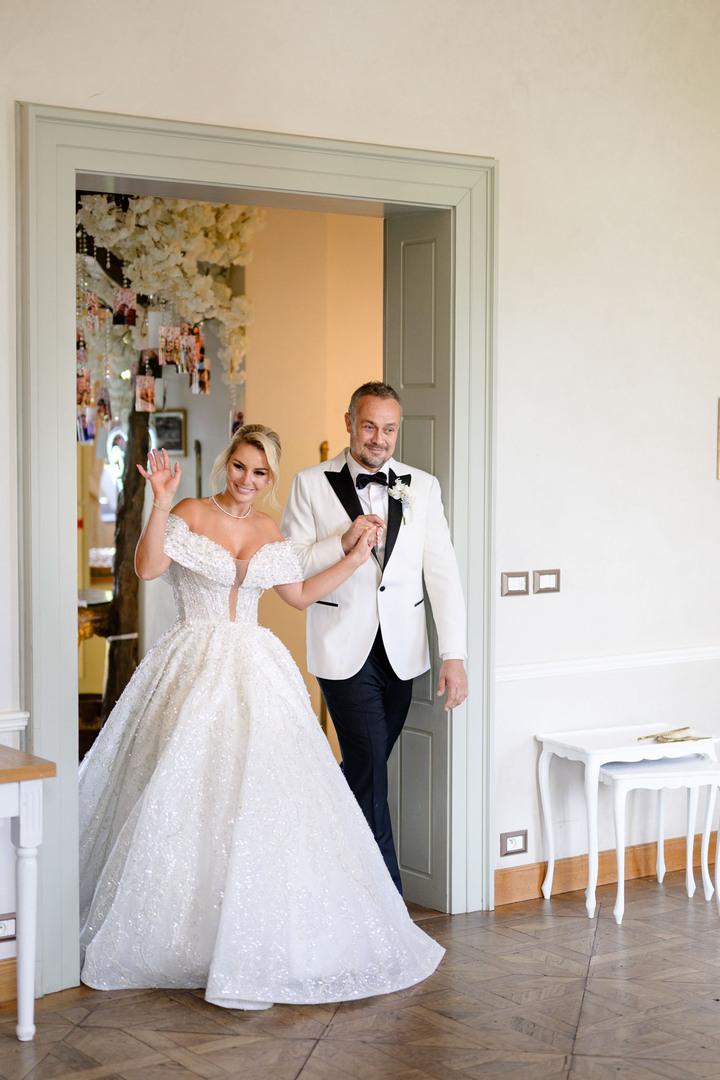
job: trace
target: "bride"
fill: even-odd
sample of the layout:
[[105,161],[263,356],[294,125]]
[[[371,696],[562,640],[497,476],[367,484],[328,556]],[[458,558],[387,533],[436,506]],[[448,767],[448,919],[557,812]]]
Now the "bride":
[[339,586],[366,560],[377,537],[373,526],[336,565],[304,581],[294,550],[270,517],[254,508],[256,497],[277,487],[280,446],[276,433],[259,425],[245,425],[216,461],[210,482],[225,473],[225,490],[207,499],[185,499],[170,509],[181,476],[178,464],[171,470],[167,453],[151,452],[144,475],[153,488],[153,507],[136,552],[136,571],[143,580],[163,576],[173,589],[177,620],[143,659],[80,768],[82,981],[98,989],[163,987],[204,988],[207,1001],[230,1008],[263,1009],[275,1003],[335,1002],[396,991],[424,979],[436,969],[444,950],[413,924],[314,715],[302,677],[281,641],[257,623],[257,600],[270,587],[290,605],[302,610]]

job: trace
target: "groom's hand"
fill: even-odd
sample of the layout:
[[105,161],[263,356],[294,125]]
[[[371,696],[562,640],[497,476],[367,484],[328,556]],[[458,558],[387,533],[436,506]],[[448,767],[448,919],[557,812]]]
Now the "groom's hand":
[[468,697],[468,680],[463,661],[458,659],[449,659],[442,662],[439,675],[437,695],[441,696],[447,689],[447,698],[444,706],[445,712],[458,706]]
[[342,547],[345,555],[354,549],[360,538],[371,525],[379,530],[377,534],[375,542],[380,535],[380,531],[385,528],[385,523],[379,516],[372,514],[358,516],[354,521],[351,526],[341,538]]

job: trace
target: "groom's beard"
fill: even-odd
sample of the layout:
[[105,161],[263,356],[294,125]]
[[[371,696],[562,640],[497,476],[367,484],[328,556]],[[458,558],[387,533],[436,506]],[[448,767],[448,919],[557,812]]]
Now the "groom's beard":
[[392,449],[387,446],[371,449],[362,446],[358,451],[351,451],[352,455],[356,461],[370,471],[375,471],[382,467],[392,456]]

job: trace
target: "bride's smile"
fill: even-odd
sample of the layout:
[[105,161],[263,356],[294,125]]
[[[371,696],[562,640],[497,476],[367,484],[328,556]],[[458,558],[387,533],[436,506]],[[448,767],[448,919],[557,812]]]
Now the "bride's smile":
[[[225,509],[232,512],[234,502],[238,511],[246,508],[267,486],[272,480],[266,457],[258,448],[242,443],[227,463],[225,492],[218,497],[218,501],[226,502]],[[229,496],[227,503],[223,496]]]

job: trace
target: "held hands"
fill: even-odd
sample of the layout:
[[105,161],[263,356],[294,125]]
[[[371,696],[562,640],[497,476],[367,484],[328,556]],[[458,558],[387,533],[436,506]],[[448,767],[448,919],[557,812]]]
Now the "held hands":
[[377,542],[379,530],[376,525],[370,524],[360,535],[357,541],[347,554],[355,563],[358,566],[366,562],[373,547]]
[[344,554],[348,555],[357,545],[363,535],[369,543],[367,535],[368,530],[372,529],[372,541],[369,545],[371,549],[379,540],[385,527],[385,523],[379,516],[372,514],[358,516],[347,531],[340,537]]
[[441,697],[447,689],[447,698],[444,706],[445,712],[458,706],[468,697],[468,680],[463,661],[458,659],[443,661],[439,674],[437,696]]
[[162,451],[152,450],[148,457],[148,472],[139,463],[137,467],[142,476],[150,482],[153,491],[154,503],[161,509],[171,509],[173,497],[178,487],[181,475],[181,469],[177,462],[171,467],[167,451],[163,448]]

